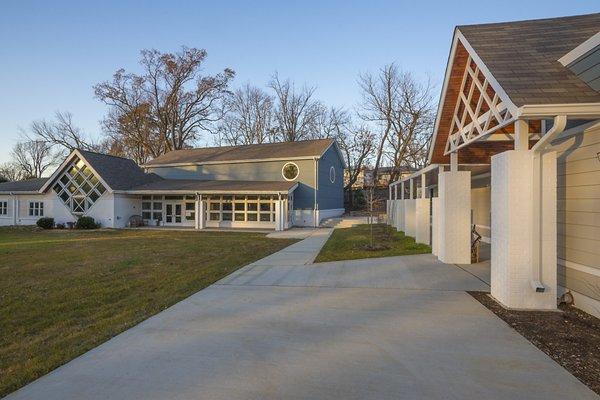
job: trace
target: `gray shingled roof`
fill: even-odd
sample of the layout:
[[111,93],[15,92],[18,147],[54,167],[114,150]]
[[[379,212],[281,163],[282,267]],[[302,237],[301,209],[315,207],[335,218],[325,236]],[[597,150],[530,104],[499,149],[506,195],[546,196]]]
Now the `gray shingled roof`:
[[456,27],[465,37],[516,106],[532,104],[600,103],[600,94],[588,86],[573,73],[558,62],[561,57],[600,31],[600,13],[586,15],[514,22],[462,26]]
[[320,157],[328,147],[333,143],[333,139],[319,139],[313,140],[260,144],[240,146],[229,146],[191,149],[176,150],[160,156],[146,164],[148,166],[155,166],[163,164],[198,163],[209,162],[223,162],[245,160],[254,160],[303,157]]
[[239,181],[217,180],[170,179],[164,179],[134,187],[128,190],[137,192],[154,191],[185,191],[190,193],[208,191],[212,192],[216,191],[231,192],[285,192],[292,188],[297,182],[279,181]]
[[80,150],[80,152],[93,169],[101,176],[111,189],[116,190],[126,190],[132,187],[141,185],[163,179],[154,174],[146,174],[133,160],[120,157],[87,151]]
[[0,183],[0,192],[35,192],[39,191],[49,178],[34,178],[20,181]]

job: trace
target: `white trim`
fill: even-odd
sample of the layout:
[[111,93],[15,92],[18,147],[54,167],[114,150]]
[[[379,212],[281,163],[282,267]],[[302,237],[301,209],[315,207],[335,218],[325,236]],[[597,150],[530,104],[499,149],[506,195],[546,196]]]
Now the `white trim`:
[[518,108],[516,116],[518,118],[528,118],[551,117],[558,115],[564,115],[568,117],[591,118],[600,118],[600,103],[569,103],[567,104],[550,104],[528,105],[524,105]]
[[431,160],[439,126],[442,111],[447,89],[456,51],[456,45],[458,41],[458,38],[456,34],[458,30],[455,28],[451,47],[446,66],[446,69],[442,89],[440,96],[434,127],[433,135],[430,144],[427,161],[428,164],[431,163]]
[[[298,178],[300,173],[300,169],[298,165],[295,163],[291,161],[285,163],[284,164],[281,169],[281,174],[284,179],[289,182],[296,181]],[[296,167],[297,171],[296,175],[292,178],[289,178],[285,176],[284,170],[286,166],[290,165],[290,164],[294,165]]]
[[194,162],[169,163],[159,164],[147,164],[141,165],[142,168],[149,169],[149,168],[166,167],[192,166],[197,165],[213,165],[226,164],[249,163],[254,163],[276,161],[290,161],[311,160],[315,158],[319,158],[322,156],[303,156],[301,157],[272,158],[258,159],[242,159],[238,160],[216,161]]
[[336,175],[335,168],[332,164],[332,166],[330,166],[329,175],[329,179],[332,184],[335,183]]
[[582,272],[595,276],[600,277],[600,270],[596,268],[591,267],[584,265],[558,258],[557,261],[558,264],[567,268],[568,268]]
[[570,51],[558,60],[565,67],[577,60],[584,55],[598,46],[600,46],[600,32],[598,32],[582,43]]

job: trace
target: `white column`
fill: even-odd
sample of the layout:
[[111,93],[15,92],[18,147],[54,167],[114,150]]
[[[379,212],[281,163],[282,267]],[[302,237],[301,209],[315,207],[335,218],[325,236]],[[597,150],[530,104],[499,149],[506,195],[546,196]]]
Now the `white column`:
[[425,185],[426,187],[426,174],[421,174],[421,196],[415,200],[415,239],[417,243],[430,244],[430,213],[429,215],[430,208],[429,199],[426,198]]
[[471,264],[471,175],[470,171],[439,172],[438,184],[439,196],[439,223],[437,252],[439,260],[445,263],[462,264]]
[[432,228],[431,226],[432,232],[431,238],[432,242],[431,244],[432,250],[432,254],[437,256],[439,253],[438,249],[439,245],[439,197],[435,197],[430,200],[432,200]]
[[204,229],[206,226],[206,202],[202,200],[201,196],[199,203],[199,210],[198,214],[199,220],[198,218],[199,224],[199,228],[197,229]]
[[[506,307],[520,309],[556,309],[557,281],[556,179],[557,181],[556,152],[551,152],[535,157],[530,150],[510,150],[492,157],[491,199],[492,221],[491,295]],[[534,186],[540,187],[539,193],[534,193]],[[534,179],[538,179],[539,185],[532,184]]]
[[276,201],[275,202],[275,230],[278,231],[282,231],[284,226],[283,221],[283,202],[282,200],[278,200]]
[[395,227],[397,231],[404,231],[404,208],[405,200],[400,199],[402,200],[397,200],[395,203]]
[[514,125],[515,129],[515,150],[528,150],[529,146],[529,129],[528,122],[523,120],[517,120]]
[[198,230],[200,229],[200,206],[201,200],[199,195],[196,195],[195,204],[195,229]]

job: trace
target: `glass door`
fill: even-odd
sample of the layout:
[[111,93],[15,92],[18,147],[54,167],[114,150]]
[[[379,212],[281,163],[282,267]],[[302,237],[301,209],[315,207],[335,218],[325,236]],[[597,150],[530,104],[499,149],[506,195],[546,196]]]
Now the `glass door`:
[[178,203],[166,203],[165,208],[165,224],[182,224],[182,204]]

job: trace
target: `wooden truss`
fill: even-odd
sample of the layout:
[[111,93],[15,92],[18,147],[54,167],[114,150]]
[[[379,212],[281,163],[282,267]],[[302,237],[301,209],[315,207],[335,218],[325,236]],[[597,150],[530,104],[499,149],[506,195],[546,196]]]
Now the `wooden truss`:
[[516,118],[510,112],[508,107],[509,99],[502,99],[498,93],[493,89],[488,79],[481,70],[473,58],[469,54],[459,93],[452,120],[449,134],[445,149],[445,156],[514,122]]

